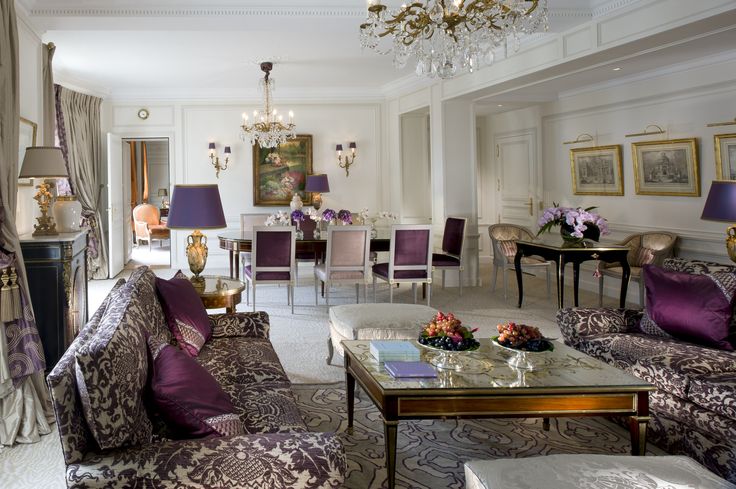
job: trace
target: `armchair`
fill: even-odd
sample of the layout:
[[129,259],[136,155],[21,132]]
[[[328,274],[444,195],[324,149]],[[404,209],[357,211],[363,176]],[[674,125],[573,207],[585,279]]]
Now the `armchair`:
[[133,209],[133,215],[135,236],[137,245],[142,241],[147,241],[149,246],[149,250],[151,250],[153,240],[159,240],[160,244],[165,240],[170,239],[170,230],[161,221],[158,207],[145,203],[137,206]]
[[[489,235],[491,240],[493,251],[493,261],[492,292],[496,290],[497,274],[499,267],[502,271],[502,278],[504,294],[504,299],[507,299],[508,281],[507,270],[515,270],[514,259],[516,252],[516,240],[533,240],[535,237],[530,230],[522,226],[511,224],[496,224],[489,227]],[[547,293],[549,298],[551,287],[551,277],[550,272],[553,268],[554,264],[537,257],[523,257],[521,263],[522,270],[530,268],[543,268],[546,270],[547,285]]]

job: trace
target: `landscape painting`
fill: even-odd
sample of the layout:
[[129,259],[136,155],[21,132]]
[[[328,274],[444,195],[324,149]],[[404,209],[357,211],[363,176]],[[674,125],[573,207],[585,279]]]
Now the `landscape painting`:
[[307,175],[312,173],[312,135],[299,135],[294,139],[289,140],[275,148],[261,148],[257,143],[253,147],[254,206],[288,206],[294,193],[298,193],[305,205],[311,205],[312,194],[304,192]]

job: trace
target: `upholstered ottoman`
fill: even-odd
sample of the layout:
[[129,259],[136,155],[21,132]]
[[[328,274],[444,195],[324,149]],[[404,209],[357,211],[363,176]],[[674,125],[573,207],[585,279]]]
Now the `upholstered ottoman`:
[[354,304],[335,306],[329,310],[330,324],[330,336],[328,340],[328,352],[327,363],[330,364],[335,351],[341,356],[345,355],[340,341],[344,340],[401,339],[414,339],[418,337],[421,325],[426,324],[438,311],[425,305],[379,303],[381,304]]
[[603,487],[621,489],[661,488],[734,489],[736,486],[722,479],[688,457],[680,456],[657,456],[645,457],[598,455],[552,455],[519,459],[503,459],[488,461],[473,461],[465,463],[466,489],[563,489],[578,488],[595,489]]

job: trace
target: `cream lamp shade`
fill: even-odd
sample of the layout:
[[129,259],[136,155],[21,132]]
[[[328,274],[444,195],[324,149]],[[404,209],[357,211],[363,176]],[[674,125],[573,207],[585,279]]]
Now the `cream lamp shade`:
[[64,178],[69,176],[66,167],[61,148],[57,147],[36,146],[27,148],[24,157],[19,178]]

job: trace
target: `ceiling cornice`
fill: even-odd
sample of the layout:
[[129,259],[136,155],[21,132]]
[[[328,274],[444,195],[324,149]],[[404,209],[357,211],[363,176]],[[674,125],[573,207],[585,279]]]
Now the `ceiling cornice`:
[[612,12],[612,11],[620,9],[641,1],[642,0],[609,0],[604,3],[596,7],[592,11],[592,15],[595,19],[606,15]]

